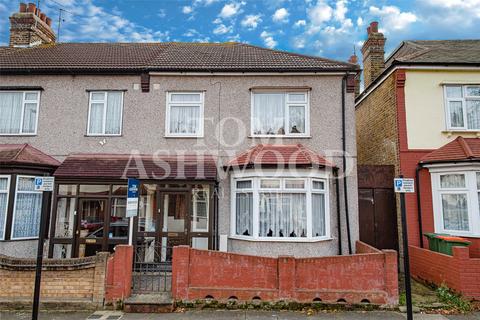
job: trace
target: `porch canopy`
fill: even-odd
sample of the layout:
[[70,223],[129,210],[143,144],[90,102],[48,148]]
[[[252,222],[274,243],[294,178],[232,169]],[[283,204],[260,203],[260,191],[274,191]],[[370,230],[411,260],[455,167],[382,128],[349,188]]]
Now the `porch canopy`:
[[55,168],[59,166],[60,162],[48,155],[28,144],[0,144],[0,166],[19,167],[33,167],[49,169]]
[[83,179],[87,178],[106,179],[122,179],[133,178],[159,180],[161,179],[174,180],[215,180],[217,175],[216,164],[215,158],[210,155],[146,155],[132,153],[134,154],[76,154],[68,156],[55,172],[54,176],[58,178],[78,178]]
[[433,151],[420,159],[419,163],[422,164],[446,163],[459,162],[480,162],[480,139],[476,138],[464,138],[460,136],[454,140],[443,146]]
[[289,145],[260,144],[240,154],[228,162],[227,168],[245,168],[258,166],[263,167],[276,167],[280,166],[289,167],[328,167],[335,168],[336,166],[331,162],[327,160],[321,155],[314,152],[301,144]]

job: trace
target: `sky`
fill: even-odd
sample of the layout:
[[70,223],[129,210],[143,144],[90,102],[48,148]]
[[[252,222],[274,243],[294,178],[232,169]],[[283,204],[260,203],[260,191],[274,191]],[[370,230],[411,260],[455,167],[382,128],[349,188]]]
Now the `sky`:
[[[356,47],[357,55],[361,56],[360,49],[366,37],[366,28],[371,21],[378,21],[380,30],[387,37],[386,54],[390,53],[403,40],[426,39],[477,39],[480,28],[480,0],[300,0],[100,0],[40,0],[40,9],[52,18],[54,32],[58,29],[59,9],[63,9],[60,33],[60,42],[140,42],[171,41],[194,42],[219,42],[236,41],[271,48],[341,60],[347,60]],[[0,0],[0,45],[8,45],[9,15],[18,10],[19,0]]]

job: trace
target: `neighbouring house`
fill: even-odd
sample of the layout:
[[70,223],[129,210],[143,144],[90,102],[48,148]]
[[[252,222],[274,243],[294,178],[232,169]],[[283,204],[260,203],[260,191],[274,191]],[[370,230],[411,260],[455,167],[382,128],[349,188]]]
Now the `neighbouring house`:
[[[291,255],[300,258],[354,253],[358,235],[354,79],[359,70],[355,64],[267,49],[239,43],[56,43],[49,19],[32,4],[20,4],[20,10],[11,16],[10,45],[0,49],[0,253],[20,257],[33,257],[36,251],[42,194],[34,191],[33,178],[38,175],[54,175],[56,184],[50,209],[47,256],[54,258],[87,257],[102,251],[112,251],[115,245],[128,243],[129,220],[126,216],[127,178],[140,178],[139,214],[133,221],[134,246],[160,247],[165,259],[170,259],[173,246],[186,245],[196,248],[273,257]],[[146,252],[138,259],[148,259]]]
[[[440,285],[443,281],[450,287],[471,297],[480,298],[480,279],[477,274],[480,269],[480,212],[479,208],[480,172],[479,160],[480,150],[480,40],[454,40],[404,41],[384,60],[385,37],[378,30],[378,23],[374,22],[368,28],[368,37],[362,48],[364,68],[364,90],[355,100],[357,131],[358,165],[383,166],[393,166],[395,174],[416,180],[416,193],[406,195],[406,204],[408,237],[411,248],[412,275]],[[425,233],[432,232],[463,237],[471,242],[470,248],[456,248],[451,257],[430,250]]]

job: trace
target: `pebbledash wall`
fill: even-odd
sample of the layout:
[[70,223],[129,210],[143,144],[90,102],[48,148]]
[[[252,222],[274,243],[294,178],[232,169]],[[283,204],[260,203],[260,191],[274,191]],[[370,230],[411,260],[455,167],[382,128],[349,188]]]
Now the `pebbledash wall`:
[[[43,266],[40,300],[45,309],[54,306],[67,309],[71,308],[78,309],[87,308],[96,309],[106,304],[111,304],[130,296],[133,252],[133,247],[124,245],[120,245],[115,248],[115,253],[111,255],[106,252],[101,252],[94,256],[84,258],[64,259],[45,259]],[[33,295],[35,274],[36,259],[14,258],[0,255],[0,277],[1,281],[0,292],[0,307],[17,308],[31,304]]]
[[289,256],[281,256],[277,258],[261,257],[194,249],[184,246],[174,247],[172,279],[172,295],[174,300],[186,302],[209,298],[224,302],[231,298],[236,298],[240,302],[247,302],[256,300],[269,301],[292,301],[310,303],[314,301],[358,303],[365,302],[394,305],[398,303],[398,292],[397,253],[392,250],[378,250],[357,240],[356,245],[357,254],[348,256],[337,256],[314,258],[296,258]]
[[[218,154],[220,167],[237,154],[259,143],[290,144],[302,144],[318,153],[335,150],[334,156],[330,158],[338,167],[342,167],[342,144],[341,75],[311,76],[304,75],[258,76],[180,76],[176,75],[166,76],[152,75],[150,92],[146,93],[134,89],[134,84],[140,84],[140,76],[66,76],[45,75],[31,76],[0,76],[0,86],[40,86],[44,89],[41,94],[37,136],[0,136],[0,143],[28,143],[61,161],[70,153],[130,153],[133,149],[146,154],[152,154],[160,150],[164,151],[205,152]],[[251,87],[290,87],[293,85],[310,88],[310,138],[250,138]],[[165,138],[165,125],[166,91],[205,91],[204,113],[205,121],[204,138]],[[330,201],[330,215],[332,239],[314,242],[287,242],[255,241],[228,239],[228,250],[234,252],[272,256],[282,253],[299,257],[332,255],[338,253],[338,244],[335,188],[331,184]],[[85,137],[88,111],[88,90],[110,90],[125,90],[122,135],[117,137]],[[358,239],[358,204],[357,193],[354,94],[349,92],[346,96],[346,132],[347,158],[350,170],[347,178],[349,190],[348,195],[352,244]],[[230,236],[230,179],[223,170],[219,170],[219,235]],[[345,253],[347,246],[345,215],[342,213],[342,242]],[[30,247],[33,256],[36,241],[25,241],[24,246]],[[236,127],[236,123],[233,119],[238,119],[245,124],[245,130]],[[13,248],[0,241],[0,250]],[[216,131],[216,125],[223,123],[220,132]],[[343,187],[340,187],[340,199],[343,199]],[[223,139],[219,143],[217,137],[221,133]],[[242,138],[236,142],[237,133]]]

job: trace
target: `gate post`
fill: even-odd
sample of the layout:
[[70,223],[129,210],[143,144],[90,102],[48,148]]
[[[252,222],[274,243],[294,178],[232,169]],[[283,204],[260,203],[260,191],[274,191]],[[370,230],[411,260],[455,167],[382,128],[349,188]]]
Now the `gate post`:
[[106,301],[113,302],[120,299],[124,300],[131,295],[133,261],[133,246],[127,245],[117,245],[115,248],[115,254],[109,259],[107,267]]
[[172,269],[172,298],[175,300],[188,300],[189,275],[190,261],[190,250],[191,250],[189,246],[178,246],[173,248]]

